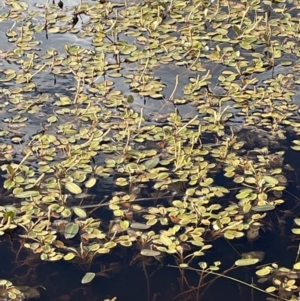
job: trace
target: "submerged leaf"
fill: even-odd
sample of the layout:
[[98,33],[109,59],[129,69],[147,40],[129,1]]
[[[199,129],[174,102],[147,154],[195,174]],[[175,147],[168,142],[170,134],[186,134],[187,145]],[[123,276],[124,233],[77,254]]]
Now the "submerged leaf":
[[144,256],[148,256],[153,257],[158,256],[162,253],[160,252],[155,250],[147,249],[142,249],[140,253],[140,254]]
[[248,258],[244,259],[240,259],[235,262],[235,265],[238,266],[247,266],[255,264],[259,262],[259,259],[257,258]]
[[69,223],[66,227],[64,233],[64,235],[66,239],[70,239],[76,236],[79,230],[79,226],[75,223],[71,222],[73,223]]
[[137,222],[133,222],[132,224],[131,222],[130,228],[135,229],[142,230],[146,230],[150,228],[151,226],[149,225]]
[[82,284],[86,284],[89,283],[95,278],[96,274],[91,272],[87,272],[84,276],[81,281]]
[[145,162],[144,161],[144,165],[148,171],[149,170],[150,170],[156,167],[158,164],[160,160],[158,156],[157,156],[155,157],[154,157],[150,159]]
[[252,207],[252,210],[256,212],[261,212],[270,211],[275,209],[275,207],[276,206],[272,205],[267,204],[269,205],[256,206]]

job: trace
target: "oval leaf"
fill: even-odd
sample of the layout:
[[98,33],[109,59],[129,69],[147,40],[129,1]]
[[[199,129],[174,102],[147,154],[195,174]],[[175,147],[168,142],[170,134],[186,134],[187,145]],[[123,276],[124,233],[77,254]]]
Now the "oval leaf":
[[86,284],[91,282],[95,277],[96,276],[95,273],[89,272],[87,272],[84,276],[81,281],[82,284]]
[[86,218],[87,216],[87,215],[86,211],[79,207],[73,207],[73,210],[76,215],[80,218]]
[[20,198],[28,198],[35,197],[41,194],[37,191],[23,191],[23,192],[16,194],[15,197]]
[[131,222],[130,228],[135,229],[142,230],[146,230],[150,228],[151,226],[149,225],[137,222],[133,222],[132,224]]
[[253,206],[251,209],[256,212],[261,212],[270,211],[275,209],[275,206],[273,205],[269,205],[269,204],[267,205],[257,206]]
[[87,188],[91,188],[95,185],[97,180],[95,180],[97,179],[93,177],[91,178],[85,183],[85,187]]
[[144,161],[144,166],[145,166],[147,170],[150,170],[156,167],[158,164],[160,160],[159,157],[155,156],[157,157],[154,157],[150,159],[145,162]]
[[76,184],[72,182],[67,182],[66,185],[67,190],[74,194],[78,194],[82,193],[82,191],[80,187]]
[[166,246],[170,246],[172,243],[172,241],[168,236],[161,234],[160,237],[161,242]]
[[64,235],[66,239],[70,239],[76,236],[79,230],[79,226],[75,223],[69,223],[66,227],[64,233]]
[[259,259],[255,258],[249,258],[245,259],[240,259],[235,262],[235,265],[238,266],[247,266],[255,264],[259,262]]
[[146,256],[153,257],[158,256],[162,253],[161,252],[154,250],[146,249],[142,249],[140,253],[141,255]]

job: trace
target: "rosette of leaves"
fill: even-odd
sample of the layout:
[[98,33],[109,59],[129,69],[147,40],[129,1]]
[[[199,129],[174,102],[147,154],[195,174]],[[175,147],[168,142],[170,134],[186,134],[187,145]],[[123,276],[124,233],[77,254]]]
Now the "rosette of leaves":
[[277,295],[285,299],[283,300],[288,300],[292,297],[293,293],[297,293],[299,289],[298,285],[297,285],[296,281],[299,277],[298,275],[300,267],[299,263],[294,264],[294,270],[287,268],[283,267],[279,267],[277,264],[273,263],[274,264],[266,266],[256,271],[256,274],[259,278],[258,282],[262,283],[266,283],[271,284],[265,290],[267,293]]
[[[238,184],[240,184],[245,187],[240,189],[236,196],[243,208],[244,213],[250,212],[252,205],[263,206],[270,204],[275,205],[281,204],[284,201],[280,199],[281,193],[285,188],[287,182],[285,178],[282,174],[283,172],[282,168],[277,167],[273,169],[272,164],[273,154],[269,154],[269,152],[264,149],[260,151],[256,150],[257,154],[252,159],[246,158],[239,158],[239,163],[234,166],[233,165],[225,167],[225,176],[229,177],[233,177],[233,181]],[[284,152],[275,153],[278,156],[282,156]],[[274,200],[270,201],[271,195]]]
[[3,300],[10,300],[21,301],[25,299],[25,295],[15,286],[11,282],[7,280],[1,279],[0,282],[0,298]]

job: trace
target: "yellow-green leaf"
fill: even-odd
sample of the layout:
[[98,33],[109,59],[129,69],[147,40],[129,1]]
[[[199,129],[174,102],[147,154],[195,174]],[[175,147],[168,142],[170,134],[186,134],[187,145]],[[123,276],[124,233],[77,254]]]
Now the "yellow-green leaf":
[[82,191],[80,187],[76,184],[72,182],[68,182],[66,183],[66,187],[71,193],[75,194],[79,194],[83,192]]
[[172,243],[172,241],[168,236],[161,234],[160,237],[161,242],[166,246],[170,246]]

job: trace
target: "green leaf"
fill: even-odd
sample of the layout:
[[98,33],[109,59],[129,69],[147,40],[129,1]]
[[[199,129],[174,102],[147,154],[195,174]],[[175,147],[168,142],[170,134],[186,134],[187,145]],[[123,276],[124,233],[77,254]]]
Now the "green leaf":
[[300,233],[300,228],[293,228],[291,229],[292,233],[299,235]]
[[131,95],[130,94],[127,98],[127,102],[129,103],[133,103],[134,101],[134,97]]
[[181,263],[179,266],[179,268],[188,268],[188,264],[185,263]]
[[85,181],[85,187],[87,188],[91,188],[95,185],[97,181],[95,177],[90,178],[86,183]]
[[264,175],[264,180],[270,184],[270,185],[274,186],[278,184],[278,180],[276,178],[266,175],[265,177]]
[[129,227],[129,221],[127,220],[124,220],[120,221],[120,226],[123,230],[127,230]]
[[108,241],[110,242],[105,243],[103,247],[109,249],[111,249],[117,246],[117,243],[112,241]]
[[240,259],[235,262],[235,265],[238,266],[247,266],[255,264],[259,262],[259,259],[257,258],[249,258],[245,259]]
[[12,176],[13,175],[15,171],[13,167],[9,165],[6,167],[6,168],[9,175]]
[[156,167],[158,164],[160,160],[159,157],[155,156],[157,157],[154,157],[150,159],[145,162],[144,161],[144,166],[145,166],[147,170],[150,170]]
[[23,191],[23,192],[16,194],[15,197],[20,198],[29,198],[38,196],[41,194],[37,191]]
[[239,36],[243,33],[242,32],[238,26],[234,25],[233,28],[233,29],[235,32],[237,36]]
[[243,199],[249,196],[252,192],[252,190],[248,188],[244,189],[240,190],[240,192],[235,196],[239,199]]
[[158,256],[162,253],[159,251],[148,249],[142,249],[140,253],[141,255],[146,256],[153,257]]
[[133,222],[132,224],[131,222],[130,228],[134,229],[143,230],[149,229],[151,226],[149,225],[137,222]]
[[87,272],[84,276],[81,281],[82,284],[87,284],[89,283],[95,278],[96,274],[91,272]]
[[172,243],[172,241],[168,236],[161,234],[160,237],[161,242],[166,246],[170,246]]
[[72,222],[68,224],[65,229],[64,234],[65,238],[68,239],[74,238],[77,234],[79,230],[79,226],[75,223]]
[[245,177],[245,182],[249,184],[255,184],[256,182],[256,178],[252,177],[247,177],[246,179]]
[[294,264],[293,267],[295,270],[300,270],[300,262],[298,262]]
[[293,140],[292,142],[295,144],[300,146],[300,140]]
[[73,207],[73,210],[76,215],[81,218],[86,218],[87,216],[87,215],[86,211],[79,207]]
[[82,193],[82,191],[80,187],[76,184],[72,182],[67,182],[65,186],[66,186],[67,190],[71,191],[70,192],[74,194],[78,194]]
[[63,259],[67,261],[72,260],[75,256],[75,254],[70,252],[66,254],[63,258]]
[[275,206],[273,205],[264,205],[260,206],[255,206],[251,208],[253,211],[257,212],[261,212],[270,211],[275,209]]
[[292,149],[296,151],[300,151],[300,145],[295,145],[297,146],[291,146]]

